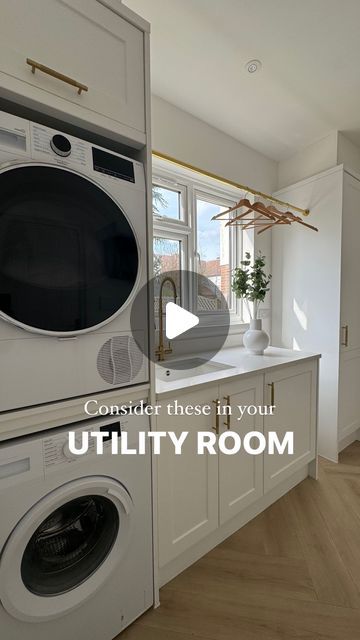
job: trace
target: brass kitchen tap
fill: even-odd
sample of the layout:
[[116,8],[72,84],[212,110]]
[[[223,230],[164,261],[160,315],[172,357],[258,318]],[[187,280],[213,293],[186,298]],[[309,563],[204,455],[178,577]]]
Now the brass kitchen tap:
[[167,282],[171,285],[173,289],[174,302],[176,305],[177,293],[175,281],[171,277],[167,276],[162,281],[160,286],[159,299],[159,343],[158,347],[155,352],[155,354],[157,357],[158,361],[164,361],[166,354],[172,353],[172,349],[170,346],[170,342],[168,342],[168,347],[165,349],[164,344],[163,311],[163,290],[164,286]]

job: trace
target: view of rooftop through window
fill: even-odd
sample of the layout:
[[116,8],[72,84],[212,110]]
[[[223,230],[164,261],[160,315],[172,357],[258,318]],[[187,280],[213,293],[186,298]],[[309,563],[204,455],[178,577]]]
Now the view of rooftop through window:
[[221,206],[197,197],[196,202],[197,244],[197,251],[199,263],[198,270],[201,275],[205,276],[208,280],[200,279],[198,293],[198,310],[221,310],[222,304],[221,298],[217,295],[215,288],[211,289],[206,283],[210,281],[220,290],[228,304],[230,304],[230,232],[229,228],[225,226],[226,222],[218,222],[212,221],[213,216],[226,210],[226,206]]

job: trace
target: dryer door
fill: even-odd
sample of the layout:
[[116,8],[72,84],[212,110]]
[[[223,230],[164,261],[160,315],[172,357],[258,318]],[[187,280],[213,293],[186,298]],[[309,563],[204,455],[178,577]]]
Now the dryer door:
[[22,328],[44,334],[75,335],[102,326],[118,314],[135,291],[139,270],[139,252],[135,234],[125,213],[117,202],[92,180],[66,168],[43,164],[18,164],[0,170],[0,316]]
[[0,598],[3,606],[12,616],[25,621],[42,621],[61,616],[76,608],[96,593],[113,570],[117,568],[129,544],[131,528],[133,504],[130,495],[121,484],[110,478],[102,476],[92,476],[69,482],[50,493],[42,499],[25,515],[12,532],[3,550],[0,565]]

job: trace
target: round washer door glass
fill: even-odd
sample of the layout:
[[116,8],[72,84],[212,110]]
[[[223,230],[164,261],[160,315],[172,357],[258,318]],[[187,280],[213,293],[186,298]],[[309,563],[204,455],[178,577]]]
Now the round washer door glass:
[[111,550],[118,534],[119,526],[119,514],[114,502],[104,496],[98,495],[86,495],[67,502],[48,516],[35,531],[25,549],[21,564],[21,575],[26,588],[31,592],[40,596],[52,596],[67,592],[82,583],[98,569]]
[[138,249],[134,233],[124,213],[111,197],[93,182],[66,169],[43,165],[27,165],[9,168],[0,174],[0,312],[17,323],[41,332],[74,333],[89,329],[105,322],[120,310],[129,297],[136,283],[139,264]]

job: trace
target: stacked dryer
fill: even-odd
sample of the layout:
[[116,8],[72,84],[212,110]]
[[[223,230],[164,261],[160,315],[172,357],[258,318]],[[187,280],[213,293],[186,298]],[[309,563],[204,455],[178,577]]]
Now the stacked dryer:
[[148,339],[148,317],[144,314],[130,326],[132,302],[136,294],[146,283],[147,272],[146,241],[147,236],[145,183],[143,166],[134,160],[58,131],[5,113],[0,113],[0,191],[1,195],[0,230],[0,412],[142,383],[148,381],[148,367],[141,348]]

